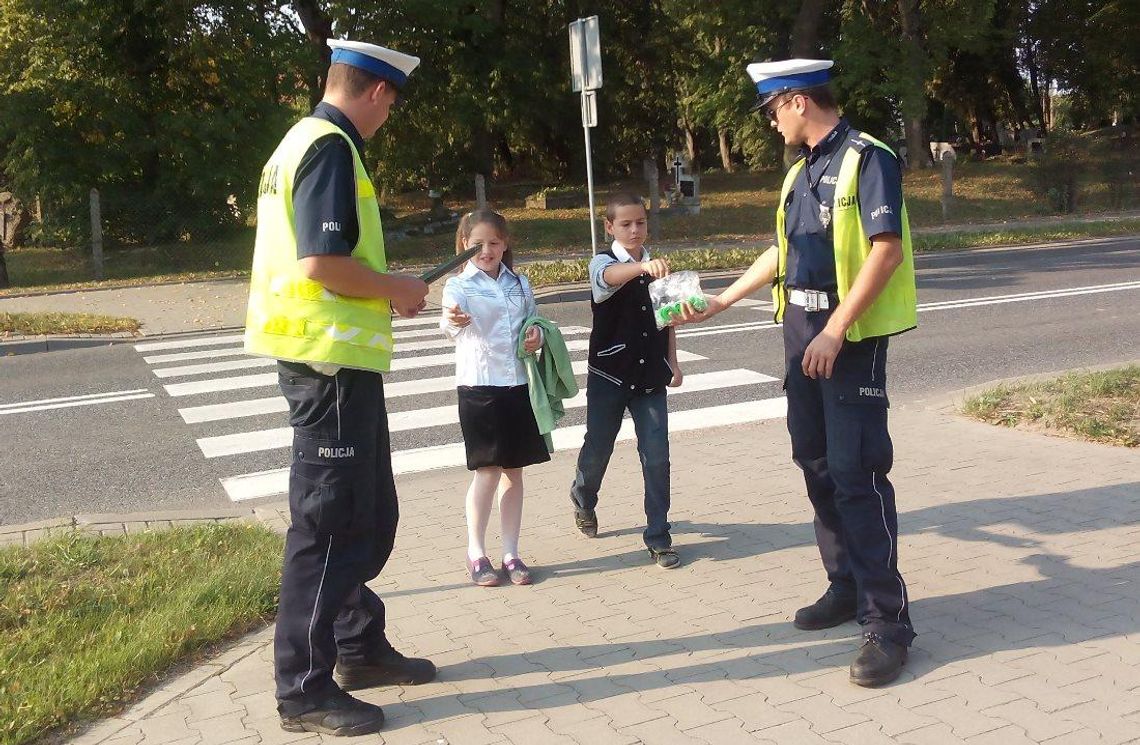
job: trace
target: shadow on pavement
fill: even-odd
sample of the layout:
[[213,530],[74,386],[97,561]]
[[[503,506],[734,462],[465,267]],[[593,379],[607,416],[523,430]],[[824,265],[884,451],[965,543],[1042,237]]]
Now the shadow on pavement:
[[[727,632],[569,647],[550,647],[532,652],[487,656],[440,669],[441,681],[470,680],[533,673],[552,673],[566,681],[421,699],[389,707],[395,725],[472,712],[500,712],[586,703],[620,695],[700,681],[769,678],[846,667],[859,642],[854,622],[823,632],[800,632],[783,620],[755,623]],[[1113,567],[1083,567],[1066,556],[1042,552],[1022,557],[1018,563],[1032,565],[1043,577],[1031,581],[996,585],[968,592],[914,599],[910,610],[919,635],[900,686],[952,662],[975,659],[1002,652],[1062,647],[1140,632],[1140,560]],[[1089,544],[1096,542],[1098,529],[1140,525],[1140,482],[1064,493],[978,500],[919,509],[900,516],[904,534],[934,533],[968,543],[985,542],[1018,549],[1045,547],[1034,535],[1087,534]],[[698,533],[713,540],[686,545],[686,559],[741,559],[811,541],[810,526],[678,523],[677,533]],[[606,571],[644,563],[641,552],[629,552],[604,558],[549,566],[543,569],[557,575]],[[716,659],[685,665],[672,660],[658,669],[624,673],[606,670],[624,664],[669,656],[725,652]],[[947,574],[963,570],[958,564],[972,557],[967,545],[947,557]],[[986,529],[999,525],[1021,527],[1021,536],[1000,535]],[[787,618],[794,609],[774,606],[771,614]],[[1097,559],[1098,548],[1088,548],[1088,558]],[[786,648],[800,639],[803,645]]]

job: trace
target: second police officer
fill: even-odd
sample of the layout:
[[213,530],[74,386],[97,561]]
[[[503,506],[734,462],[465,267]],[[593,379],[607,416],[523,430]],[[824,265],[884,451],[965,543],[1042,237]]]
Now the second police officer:
[[894,489],[888,478],[894,453],[887,425],[886,359],[889,337],[916,327],[916,298],[912,248],[898,159],[885,144],[853,128],[839,114],[829,85],[831,60],[794,59],[747,66],[758,93],[756,108],[763,111],[788,144],[802,149],[784,179],[776,214],[776,242],[737,281],[714,299],[703,314],[687,311],[683,321],[704,320],[771,282],[776,319],[783,322],[789,431],[794,462],[802,469],[813,510],[817,544],[830,585],[818,601],[795,612],[794,625],[802,630],[824,629],[857,618],[865,640],[850,668],[851,681],[864,686],[879,686],[898,678],[915,635],[909,619],[907,589],[897,566],[897,518]]

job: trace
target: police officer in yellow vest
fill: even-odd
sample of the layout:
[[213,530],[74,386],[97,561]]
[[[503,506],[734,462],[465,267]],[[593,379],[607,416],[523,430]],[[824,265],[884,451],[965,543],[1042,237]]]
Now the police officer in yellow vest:
[[348,736],[376,732],[384,723],[381,708],[350,696],[346,691],[375,685],[423,683],[435,677],[431,661],[404,657],[386,639],[384,603],[364,584],[377,576],[392,551],[398,516],[381,372],[388,371],[393,350],[391,311],[410,318],[422,310],[428,287],[418,277],[388,273],[376,193],[362,161],[364,142],[384,124],[418,58],[370,44],[331,40],[332,61],[322,102],[288,132],[262,171],[258,203],[258,222],[244,345],[249,352],[278,359],[279,383],[288,402],[294,437],[289,486],[291,526],[287,534],[274,649],[277,701],[283,729]]
[[851,681],[862,686],[879,686],[899,677],[913,638],[905,584],[897,568],[897,520],[893,487],[888,479],[893,453],[887,426],[886,355],[889,337],[916,327],[915,282],[911,241],[898,160],[885,144],[853,128],[839,116],[828,83],[832,61],[795,59],[750,65],[747,69],[758,90],[757,108],[762,109],[790,146],[801,146],[802,154],[786,174],[777,209],[777,242],[701,313],[686,312],[683,321],[706,319],[771,282],[776,320],[783,323],[789,428],[794,462],[802,468],[814,510],[817,542],[830,587],[819,600],[795,613],[794,625],[801,629],[824,629],[857,618],[865,640],[850,669]]

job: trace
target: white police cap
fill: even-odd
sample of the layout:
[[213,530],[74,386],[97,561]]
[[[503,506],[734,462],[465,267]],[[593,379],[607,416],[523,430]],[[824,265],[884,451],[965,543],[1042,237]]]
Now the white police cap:
[[835,63],[829,60],[802,59],[798,58],[772,62],[754,63],[747,66],[747,72],[756,86],[758,95],[754,108],[760,108],[780,94],[793,90],[802,90],[827,84],[830,79],[829,71]]
[[379,77],[392,83],[398,88],[403,86],[412,72],[420,63],[420,58],[373,44],[355,41],[330,39],[326,42],[332,50],[331,62],[346,64],[366,70]]

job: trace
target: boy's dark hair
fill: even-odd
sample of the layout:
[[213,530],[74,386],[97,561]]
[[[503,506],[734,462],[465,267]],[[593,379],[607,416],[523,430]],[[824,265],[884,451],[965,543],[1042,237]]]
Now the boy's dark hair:
[[618,192],[611,194],[606,204],[606,219],[612,222],[615,218],[617,209],[621,207],[638,205],[645,209],[644,199],[640,196],[632,192]]
[[812,100],[815,105],[821,109],[834,111],[838,109],[838,104],[831,88],[828,84],[791,92],[793,95],[798,93]]
[[326,81],[326,90],[333,90],[342,91],[352,98],[356,98],[383,79],[364,69],[343,63],[334,63],[330,65]]

